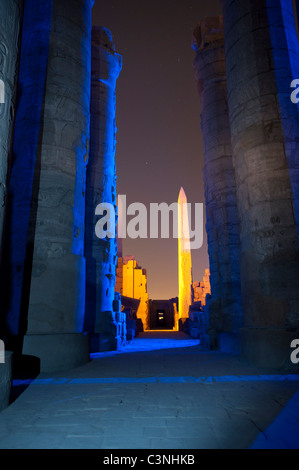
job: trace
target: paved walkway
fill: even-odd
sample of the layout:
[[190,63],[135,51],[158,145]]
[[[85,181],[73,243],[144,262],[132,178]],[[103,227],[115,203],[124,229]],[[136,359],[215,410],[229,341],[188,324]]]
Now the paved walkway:
[[[92,355],[90,363],[76,369],[51,376],[42,374],[5,410],[0,415],[0,449],[228,449],[265,448],[299,448],[299,375],[273,375],[273,371],[257,369],[241,361],[237,356],[216,352],[201,352],[197,340],[190,340],[184,333],[166,332],[146,332],[141,334],[122,351]],[[15,388],[25,384],[15,381]]]

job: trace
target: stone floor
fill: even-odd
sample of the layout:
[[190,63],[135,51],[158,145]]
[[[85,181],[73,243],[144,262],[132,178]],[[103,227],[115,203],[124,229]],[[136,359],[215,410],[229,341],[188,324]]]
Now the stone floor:
[[[255,448],[299,448],[299,375],[280,375],[268,370],[260,370],[245,363],[235,356],[214,351],[201,353],[197,340],[190,340],[184,333],[164,332],[143,332],[122,351],[92,355],[90,363],[76,369],[53,375],[39,375],[13,403],[0,414],[0,449],[238,449]],[[15,391],[27,384],[23,382],[15,382]]]

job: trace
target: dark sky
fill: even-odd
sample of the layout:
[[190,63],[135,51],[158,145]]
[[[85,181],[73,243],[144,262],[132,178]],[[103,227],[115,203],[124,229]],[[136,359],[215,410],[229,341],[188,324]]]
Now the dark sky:
[[[144,203],[148,209],[151,202],[165,202],[169,204],[177,201],[180,188],[183,185],[189,203],[204,202],[204,193],[202,172],[203,162],[202,136],[200,126],[200,102],[198,97],[192,64],[195,52],[191,48],[192,34],[197,22],[207,16],[215,16],[221,13],[220,0],[95,0],[93,11],[93,24],[105,26],[112,32],[116,50],[123,58],[123,68],[117,83],[117,97],[116,120],[118,130],[117,135],[116,158],[118,180],[117,185],[117,192],[127,196],[127,203],[138,202]],[[168,240],[135,239],[125,239],[123,243],[123,255],[134,254],[141,266],[147,269],[149,296],[154,299],[170,298],[178,295],[177,240],[172,238]],[[192,251],[193,275],[194,280],[202,280],[205,268],[209,267],[206,242],[206,235],[204,229],[204,247]]]

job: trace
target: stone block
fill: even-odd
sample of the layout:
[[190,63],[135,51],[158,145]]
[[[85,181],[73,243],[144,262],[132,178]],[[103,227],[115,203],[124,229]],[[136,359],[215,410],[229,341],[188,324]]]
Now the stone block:
[[193,339],[199,339],[200,331],[200,329],[198,325],[190,325],[189,327],[190,333],[190,337]]

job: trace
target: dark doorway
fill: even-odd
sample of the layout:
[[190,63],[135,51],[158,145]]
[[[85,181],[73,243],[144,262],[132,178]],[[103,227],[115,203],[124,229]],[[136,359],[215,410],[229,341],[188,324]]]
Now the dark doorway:
[[157,328],[164,328],[165,326],[165,310],[157,310]]
[[165,329],[172,330],[174,326],[175,322],[175,312],[177,310],[178,298],[166,300],[165,299],[161,300],[149,300],[149,316],[150,320],[149,325],[151,330],[160,329]]

